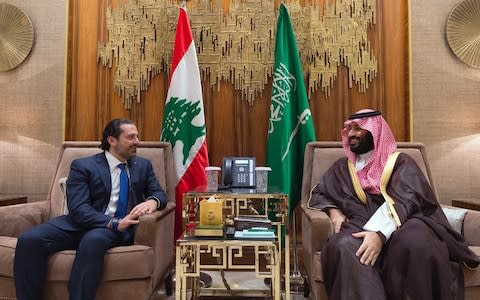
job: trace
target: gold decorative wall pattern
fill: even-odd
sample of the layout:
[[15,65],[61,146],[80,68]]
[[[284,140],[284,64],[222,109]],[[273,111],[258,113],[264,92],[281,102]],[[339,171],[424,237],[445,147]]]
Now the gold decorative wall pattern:
[[173,44],[178,11],[178,7],[175,2],[164,0],[160,1],[148,0],[139,0],[124,2],[120,0],[116,9],[109,6],[106,12],[106,24],[108,39],[107,43],[99,42],[97,52],[97,60],[102,62],[104,66],[112,67],[114,61],[116,68],[116,73],[114,77],[114,86],[117,93],[123,100],[126,108],[130,108],[133,100],[140,101],[140,92],[148,88],[151,78],[160,72],[168,70],[173,49]]
[[[317,4],[301,7],[297,1],[288,1],[288,7],[292,20],[293,25],[296,30],[297,40],[303,66],[303,70],[306,75],[309,95],[319,89],[328,95],[338,73],[338,67],[342,64],[348,68],[349,76],[349,87],[352,88],[354,82],[361,92],[365,92],[371,81],[377,76],[377,61],[368,40],[368,28],[375,24],[376,12],[376,0],[357,0],[345,1],[339,0],[333,1],[325,0],[322,6]],[[307,30],[298,30],[298,28],[307,28]]]
[[[272,73],[276,24],[276,11],[275,0],[191,0],[188,7],[202,78],[210,78],[210,87],[216,87],[221,80],[230,81],[236,90],[241,90],[244,97],[251,103],[258,94],[262,92]],[[348,67],[350,88],[355,83],[360,91],[365,91],[377,73],[377,61],[370,47],[367,35],[368,27],[375,24],[375,16],[376,4],[375,0],[335,0],[313,1],[300,6],[299,0],[291,0],[286,3],[292,20],[307,81],[309,95],[319,89],[328,95],[337,75],[338,67],[342,64]],[[147,89],[151,78],[160,72],[169,70],[173,48],[179,1],[170,0],[128,0],[115,9],[109,7],[107,11],[107,25],[108,39],[106,43],[99,42],[97,57],[103,64],[111,67],[114,61],[117,68],[114,85],[117,92],[125,100],[125,106],[129,108],[133,100],[140,101],[140,91]]]
[[192,29],[198,51],[199,66],[202,74],[202,78],[210,77],[210,87],[219,86],[219,80],[225,80],[231,82],[236,90],[241,90],[245,98],[252,104],[255,96],[262,92],[272,74],[273,68],[274,37],[276,24],[276,18],[274,6],[274,1],[242,0],[232,0],[228,12],[224,14],[224,8],[218,6],[213,10],[209,0],[200,0],[198,5],[189,12],[192,22]]

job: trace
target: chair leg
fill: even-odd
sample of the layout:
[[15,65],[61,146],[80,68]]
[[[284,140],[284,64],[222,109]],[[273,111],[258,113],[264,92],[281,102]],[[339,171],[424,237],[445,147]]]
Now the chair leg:
[[304,279],[304,297],[307,298],[310,296],[310,289],[309,282],[307,276],[305,276]]
[[165,292],[167,296],[171,296],[173,293],[173,271],[171,270],[167,272],[164,279]]

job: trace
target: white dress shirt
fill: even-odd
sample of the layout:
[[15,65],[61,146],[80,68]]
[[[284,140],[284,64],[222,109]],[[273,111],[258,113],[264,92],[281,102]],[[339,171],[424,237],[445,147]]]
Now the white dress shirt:
[[[118,203],[119,198],[120,186],[120,177],[121,169],[117,166],[122,163],[128,163],[125,161],[120,161],[110,153],[108,151],[104,151],[106,156],[110,170],[111,180],[111,186],[112,188],[110,196],[110,200],[108,205],[105,211],[105,215],[109,215],[109,216],[113,217],[116,211]],[[127,164],[126,168],[128,176],[130,177],[128,166]]]

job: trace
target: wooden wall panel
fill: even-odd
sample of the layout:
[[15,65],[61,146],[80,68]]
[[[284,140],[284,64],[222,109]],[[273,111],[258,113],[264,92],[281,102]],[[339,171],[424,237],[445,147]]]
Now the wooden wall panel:
[[[131,110],[124,109],[123,104],[112,88],[114,69],[105,68],[96,62],[97,43],[100,37],[105,37],[105,10],[110,0],[70,0],[69,39],[66,126],[66,140],[99,140],[105,123],[114,117],[127,117],[136,122],[143,140],[155,141],[159,139],[165,99],[168,87],[168,78],[165,73],[153,78],[148,91],[142,93],[142,102],[134,104]],[[347,69],[341,66],[330,96],[326,97],[321,91],[316,93],[309,99],[318,140],[339,140],[339,133],[345,118],[351,113],[366,107],[382,110],[398,141],[407,141],[410,137],[409,118],[409,60],[408,31],[408,1],[385,1],[377,0],[377,23],[370,31],[370,40],[378,61],[378,75],[371,84],[366,93],[360,93],[355,85],[351,90],[348,86]],[[211,165],[221,165],[223,156],[256,156],[258,165],[263,165],[265,160],[267,129],[271,91],[271,82],[266,86],[262,94],[255,101],[253,107],[241,98],[240,92],[234,90],[229,82],[221,82],[218,90],[212,90],[207,83],[203,81],[203,90],[207,132],[207,142]]]

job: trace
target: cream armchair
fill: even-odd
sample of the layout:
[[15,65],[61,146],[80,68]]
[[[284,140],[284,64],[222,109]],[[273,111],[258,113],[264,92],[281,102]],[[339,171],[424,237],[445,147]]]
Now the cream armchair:
[[[134,245],[111,248],[106,254],[104,272],[100,286],[97,292],[96,299],[148,299],[172,266],[173,258],[175,192],[175,179],[171,144],[162,142],[143,142],[137,149],[137,154],[150,160],[157,178],[167,194],[168,198],[168,203],[165,209],[141,217],[136,231]],[[47,200],[10,206],[0,207],[0,299],[15,299],[15,288],[13,278],[13,263],[17,236],[22,232],[49,219],[64,213],[65,204],[63,192],[59,183],[68,174],[72,160],[78,158],[92,155],[101,151],[98,142],[66,142],[62,147],[57,167]],[[48,263],[48,271],[44,299],[68,299],[68,280],[75,253],[75,251],[69,250],[57,253],[51,256]]]
[[[323,243],[333,231],[329,218],[326,213],[308,208],[307,203],[312,189],[318,183],[325,172],[336,160],[344,156],[341,142],[311,142],[306,146],[304,162],[304,167],[301,204],[302,212],[302,237],[304,262],[310,291],[313,295],[313,299],[327,299],[323,278],[321,263],[321,252]],[[467,210],[463,220],[463,224],[460,229],[471,249],[478,255],[480,255],[480,212],[471,210]],[[436,191],[429,167],[425,149],[423,144],[419,143],[405,143],[398,143],[398,151],[405,152],[412,157],[423,172],[425,176],[429,181],[434,191]],[[480,299],[480,267],[476,270],[472,270],[464,269],[465,291],[465,299]]]

